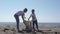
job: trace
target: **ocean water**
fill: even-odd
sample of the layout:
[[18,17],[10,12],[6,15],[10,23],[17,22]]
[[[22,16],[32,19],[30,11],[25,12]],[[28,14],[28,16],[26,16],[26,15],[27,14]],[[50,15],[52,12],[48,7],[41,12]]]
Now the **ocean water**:
[[[49,23],[44,22],[44,23],[41,22],[37,24],[40,26],[60,26],[60,22],[52,23],[54,22],[47,22]],[[12,25],[16,26],[16,22],[0,22],[0,25]],[[24,24],[25,23],[20,22],[22,23],[20,23],[18,24],[23,26]]]

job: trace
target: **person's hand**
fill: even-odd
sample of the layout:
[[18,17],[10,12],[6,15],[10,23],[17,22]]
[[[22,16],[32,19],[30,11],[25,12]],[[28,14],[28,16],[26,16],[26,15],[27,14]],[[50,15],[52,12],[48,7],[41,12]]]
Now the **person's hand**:
[[28,19],[29,21],[29,18]]
[[25,21],[24,19],[23,21]]
[[27,18],[25,17],[24,17],[25,19]]

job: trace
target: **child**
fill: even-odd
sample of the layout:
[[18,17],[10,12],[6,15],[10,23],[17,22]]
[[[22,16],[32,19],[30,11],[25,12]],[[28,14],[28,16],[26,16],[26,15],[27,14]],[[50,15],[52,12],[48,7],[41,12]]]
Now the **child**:
[[23,32],[19,30],[19,16],[21,16],[23,20],[24,23],[24,16],[27,11],[27,9],[26,7],[23,11],[19,11],[16,13],[14,15],[15,18],[17,23],[17,31],[19,32]]
[[34,26],[35,24],[38,31],[38,25],[36,16],[34,12],[36,11],[33,9],[32,8],[32,13],[28,19],[29,20],[31,16],[32,18],[33,26],[34,32],[35,30]]

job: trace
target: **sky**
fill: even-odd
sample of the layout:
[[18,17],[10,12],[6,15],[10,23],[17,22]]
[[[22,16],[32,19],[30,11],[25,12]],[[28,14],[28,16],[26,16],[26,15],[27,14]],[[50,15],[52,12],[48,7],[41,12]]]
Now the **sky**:
[[[60,0],[0,0],[0,22],[15,22],[14,14],[19,11],[23,11],[24,8],[27,8],[28,10],[28,11],[25,15],[27,19],[29,16],[30,16],[32,8],[33,9],[35,9],[35,12],[38,22],[60,22]],[[20,17],[19,16],[20,22],[22,22],[22,18]]]

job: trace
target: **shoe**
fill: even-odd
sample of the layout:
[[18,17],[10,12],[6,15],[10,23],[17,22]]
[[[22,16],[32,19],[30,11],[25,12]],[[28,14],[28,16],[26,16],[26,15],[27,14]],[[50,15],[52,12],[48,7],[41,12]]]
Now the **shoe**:
[[18,30],[19,33],[25,33],[22,31]]
[[37,30],[37,32],[45,33],[42,31],[42,30]]

